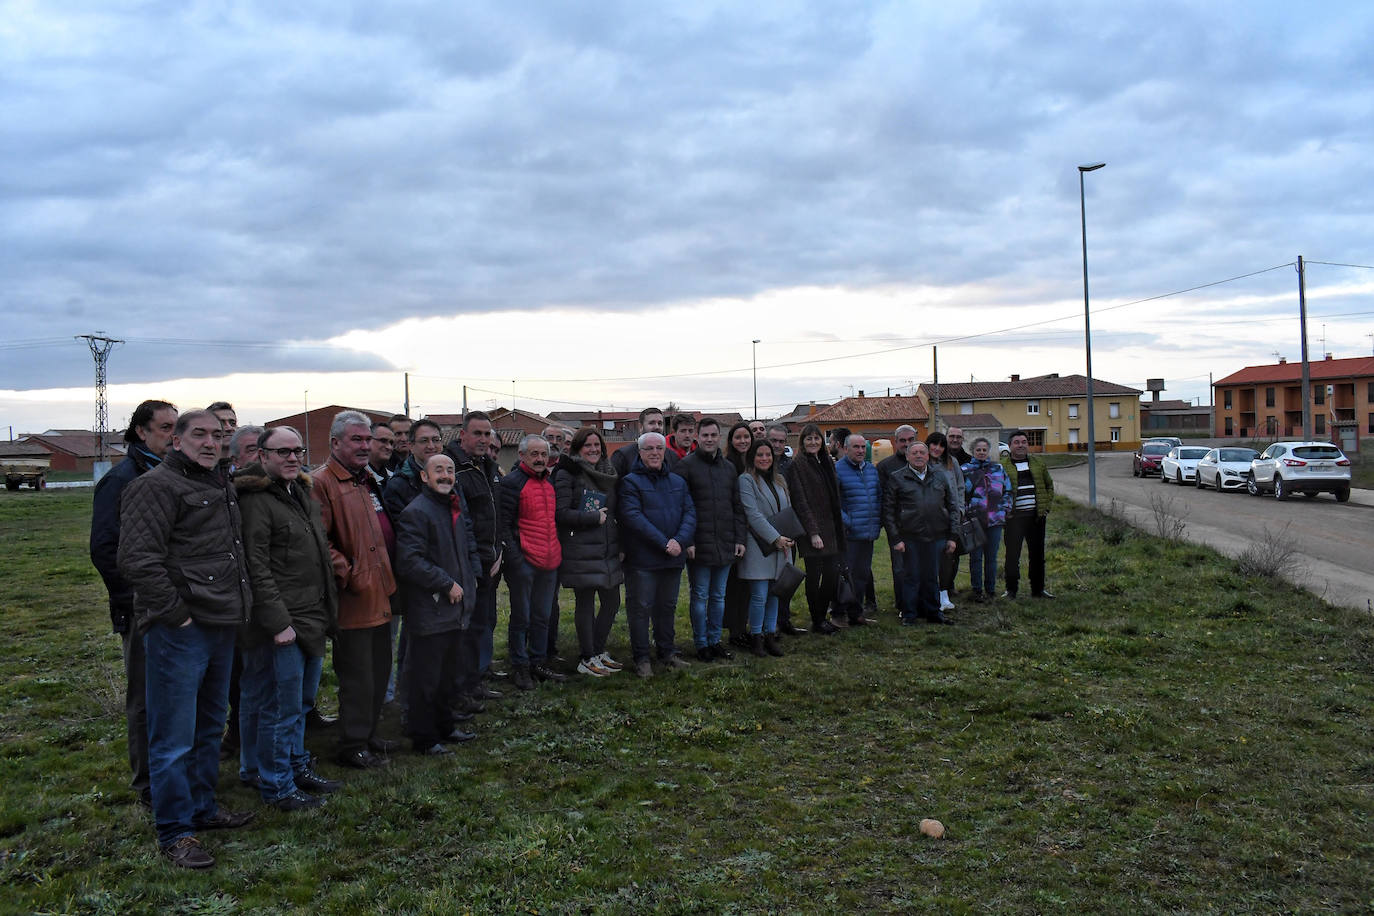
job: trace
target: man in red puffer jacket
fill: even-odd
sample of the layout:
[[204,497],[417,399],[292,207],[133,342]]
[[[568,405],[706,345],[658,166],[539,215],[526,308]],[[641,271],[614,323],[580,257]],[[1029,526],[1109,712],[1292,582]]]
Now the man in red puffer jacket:
[[557,585],[558,570],[562,559],[555,518],[556,497],[549,470],[550,451],[548,442],[541,435],[526,435],[520,444],[518,466],[500,481],[500,527],[511,606],[508,633],[508,644],[512,681],[522,690],[534,689],[533,676],[545,681],[564,682],[568,676],[549,668],[545,655],[550,610]]

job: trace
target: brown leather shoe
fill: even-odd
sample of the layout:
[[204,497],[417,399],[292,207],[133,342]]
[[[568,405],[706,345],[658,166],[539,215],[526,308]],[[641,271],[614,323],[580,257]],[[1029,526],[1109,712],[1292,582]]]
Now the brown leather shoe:
[[160,853],[174,865],[184,868],[195,869],[205,869],[215,866],[215,860],[201,845],[196,836],[183,836],[170,845],[160,848]]

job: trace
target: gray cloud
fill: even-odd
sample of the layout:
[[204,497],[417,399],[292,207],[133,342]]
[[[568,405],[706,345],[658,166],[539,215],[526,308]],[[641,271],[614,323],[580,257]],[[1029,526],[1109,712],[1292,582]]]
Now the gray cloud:
[[[1367,53],[1372,13],[1360,4],[1294,10],[1278,4],[1125,3],[1084,15],[1078,4],[992,3],[954,8],[908,3],[550,4],[246,4],[224,9],[166,5],[123,10],[32,7],[9,26],[27,36],[0,90],[8,127],[0,137],[0,294],[16,341],[103,329],[128,338],[269,339],[285,324],[293,340],[388,324],[403,316],[575,304],[634,309],[665,301],[811,284],[996,283],[1006,305],[1072,297],[1079,279],[1076,163],[1106,159],[1109,169],[1089,176],[1090,239],[1097,296],[1140,297],[1308,256],[1358,260],[1367,238],[1374,96]],[[185,364],[201,372],[374,366],[366,354],[318,358],[305,351],[200,347]],[[89,357],[12,349],[0,370],[0,388],[87,383]],[[178,357],[159,351],[138,361],[173,373]]]

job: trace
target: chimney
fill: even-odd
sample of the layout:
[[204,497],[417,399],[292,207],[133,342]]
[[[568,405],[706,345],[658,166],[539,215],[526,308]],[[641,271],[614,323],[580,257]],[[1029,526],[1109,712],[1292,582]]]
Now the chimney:
[[[865,393],[864,390],[860,389],[858,391],[857,397],[861,398],[865,397]],[[1329,356],[1326,358],[1330,358]]]
[[1333,359],[1333,354],[1328,352],[1324,356],[1324,360],[1328,360],[1328,361]]
[[1286,357],[1280,356],[1278,362],[1281,365],[1288,363]]
[[1020,382],[1020,374],[1011,374],[1010,377],[1010,381],[1015,382]]

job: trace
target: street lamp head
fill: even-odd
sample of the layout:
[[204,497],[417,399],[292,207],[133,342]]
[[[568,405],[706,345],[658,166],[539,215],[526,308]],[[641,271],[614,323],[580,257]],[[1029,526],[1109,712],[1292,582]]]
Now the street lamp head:
[[754,345],[762,341],[759,339],[753,339],[752,342]]
[[1080,172],[1087,172],[1097,170],[1105,166],[1105,162],[1096,163],[1083,165],[1079,165],[1078,168]]

